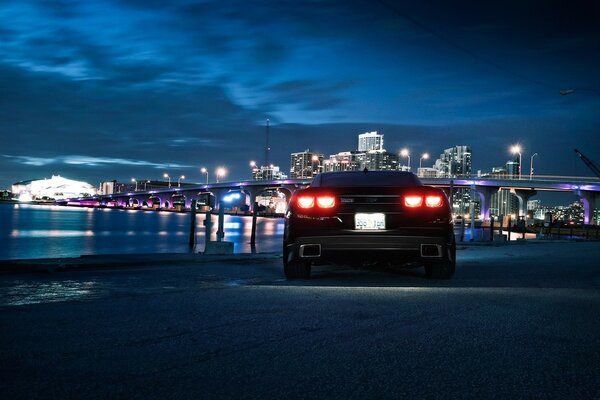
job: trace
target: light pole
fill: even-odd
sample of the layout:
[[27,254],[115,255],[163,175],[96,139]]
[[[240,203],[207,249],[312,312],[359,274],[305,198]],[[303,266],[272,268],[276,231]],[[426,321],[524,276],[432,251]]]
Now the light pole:
[[407,148],[401,150],[400,155],[404,157],[407,157],[408,167],[408,171],[412,170],[411,169],[410,160],[410,154]]
[[225,168],[221,167],[218,167],[216,171],[216,182],[219,183],[219,178],[225,176],[226,172],[227,172]]
[[186,178],[184,177],[186,176],[182,175],[178,178],[178,187],[180,187],[180,181]]
[[147,179],[144,183],[144,191],[148,190],[147,189],[147,184],[151,182],[148,180]]
[[530,180],[532,180],[534,168],[533,170],[533,161],[534,157],[538,155],[538,153],[535,153],[531,156],[530,161]]
[[170,189],[171,185],[171,181],[170,176],[166,173],[164,173],[163,177],[168,179],[168,186]]
[[514,145],[511,147],[511,151],[513,155],[518,154],[519,156],[518,177],[520,180],[521,178],[521,163],[522,159],[521,148],[519,145]]
[[134,191],[137,191],[138,189],[138,183],[136,179],[134,178],[132,178],[131,181],[134,182],[135,182],[135,187]]
[[206,174],[206,184],[210,183],[209,182],[209,177],[208,170],[206,168],[202,167],[200,171],[201,173]]
[[420,158],[419,164],[419,168],[422,168],[422,161],[423,159],[427,160],[429,158],[429,154],[428,153],[424,153]]

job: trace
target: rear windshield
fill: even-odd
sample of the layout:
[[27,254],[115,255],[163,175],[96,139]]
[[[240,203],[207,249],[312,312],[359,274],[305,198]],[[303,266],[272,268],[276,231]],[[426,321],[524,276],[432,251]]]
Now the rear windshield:
[[361,186],[374,187],[387,186],[398,187],[421,186],[423,185],[414,173],[397,171],[349,171],[343,172],[321,173],[314,178],[310,186],[313,187],[356,187]]

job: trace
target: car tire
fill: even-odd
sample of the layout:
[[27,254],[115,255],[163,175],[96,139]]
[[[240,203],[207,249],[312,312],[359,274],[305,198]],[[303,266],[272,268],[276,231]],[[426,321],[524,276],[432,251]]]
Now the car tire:
[[302,261],[291,257],[287,246],[284,246],[283,253],[283,261],[284,273],[287,279],[306,279],[310,278],[311,270],[311,263],[307,261]]
[[443,279],[447,280],[452,278],[455,272],[456,258],[456,246],[454,236],[452,236],[451,243],[447,247],[447,253],[445,259],[441,261],[430,261],[425,263],[425,268],[426,276],[430,279]]

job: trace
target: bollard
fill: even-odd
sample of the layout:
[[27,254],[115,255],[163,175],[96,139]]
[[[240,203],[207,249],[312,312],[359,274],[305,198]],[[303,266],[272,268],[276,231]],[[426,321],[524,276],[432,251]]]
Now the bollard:
[[188,241],[190,251],[193,252],[196,244],[196,237],[195,233],[196,227],[196,216],[197,202],[194,198],[191,203],[191,207],[190,211],[191,217],[190,227],[189,242]]
[[490,239],[491,243],[493,241],[494,233],[494,216],[490,217]]
[[511,217],[509,214],[508,219],[507,225],[508,237],[508,242],[510,242],[511,238],[511,226],[512,220],[511,222]]

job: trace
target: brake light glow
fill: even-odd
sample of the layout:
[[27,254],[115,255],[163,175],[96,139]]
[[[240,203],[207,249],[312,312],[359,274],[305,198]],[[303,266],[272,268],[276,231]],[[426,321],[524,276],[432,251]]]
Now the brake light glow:
[[442,197],[438,195],[428,195],[430,196],[426,196],[425,201],[426,206],[429,207],[435,208],[436,207],[440,207],[442,204]]
[[321,196],[317,197],[317,205],[321,208],[333,208],[335,205],[335,198],[331,196]]
[[413,208],[419,207],[422,205],[423,199],[421,196],[406,196],[404,199],[404,203],[406,207]]
[[300,208],[302,208],[306,209],[314,207],[314,197],[310,196],[301,196],[297,198],[297,203]]

